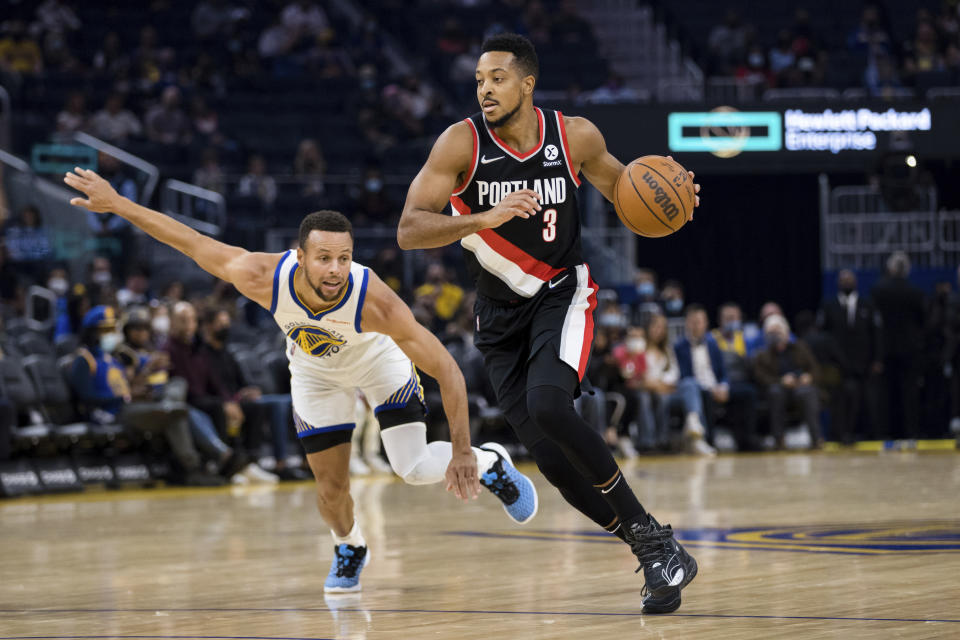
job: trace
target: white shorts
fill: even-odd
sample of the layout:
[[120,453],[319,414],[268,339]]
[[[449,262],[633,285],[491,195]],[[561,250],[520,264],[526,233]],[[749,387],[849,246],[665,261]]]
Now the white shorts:
[[291,367],[291,392],[295,427],[300,438],[338,431],[348,431],[355,428],[356,391],[360,390],[377,414],[386,410],[403,408],[415,396],[423,403],[423,391],[415,368],[406,356],[397,346],[378,355],[375,366],[365,367],[366,371],[355,377],[336,381],[326,379],[299,368]]

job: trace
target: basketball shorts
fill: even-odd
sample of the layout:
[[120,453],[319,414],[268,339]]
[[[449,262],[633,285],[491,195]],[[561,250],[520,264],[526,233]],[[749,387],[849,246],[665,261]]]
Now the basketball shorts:
[[417,371],[407,356],[396,346],[383,353],[378,354],[376,363],[365,363],[367,370],[353,379],[341,380],[329,380],[292,368],[291,379],[291,391],[294,423],[299,440],[307,453],[315,453],[350,441],[355,424],[356,391],[360,389],[373,408],[382,429],[406,423],[424,421],[426,413],[422,388]]
[[559,386],[577,397],[586,370],[594,335],[593,315],[597,304],[597,285],[591,280],[587,264],[582,264],[565,270],[546,283],[535,296],[512,303],[504,303],[478,295],[475,307],[476,323],[475,344],[484,356],[485,369],[496,392],[499,406],[522,442],[529,447],[545,437],[526,414],[526,390],[543,385]]

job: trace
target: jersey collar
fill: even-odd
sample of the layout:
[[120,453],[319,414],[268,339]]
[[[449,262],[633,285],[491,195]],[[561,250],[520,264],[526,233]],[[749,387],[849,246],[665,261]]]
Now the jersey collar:
[[534,148],[523,154],[513,149],[497,136],[493,129],[490,128],[485,118],[483,119],[484,125],[493,142],[502,150],[514,159],[522,162],[534,156],[543,148],[545,137],[545,122],[543,113],[539,108],[535,107],[538,116],[539,138],[539,142]]
[[354,284],[352,270],[348,276],[348,282],[335,305],[318,313],[314,313],[301,299],[296,291],[294,284],[295,273],[299,267],[299,263],[295,263],[289,274],[289,289],[292,300],[305,312],[310,319],[315,320],[319,320],[326,315],[335,311],[344,306],[350,297]]

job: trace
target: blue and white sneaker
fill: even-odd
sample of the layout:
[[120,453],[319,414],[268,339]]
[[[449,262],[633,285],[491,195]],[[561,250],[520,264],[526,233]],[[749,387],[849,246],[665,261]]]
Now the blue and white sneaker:
[[485,473],[481,475],[480,483],[492,492],[503,504],[504,509],[510,518],[519,524],[524,524],[530,521],[536,515],[538,508],[538,497],[536,489],[532,481],[513,466],[512,460],[504,447],[498,443],[488,442],[478,448],[498,454],[498,461]]
[[367,546],[352,546],[344,543],[335,546],[333,560],[329,574],[325,582],[324,591],[328,593],[340,593],[361,591],[361,586],[359,580],[361,570],[369,563],[370,555]]

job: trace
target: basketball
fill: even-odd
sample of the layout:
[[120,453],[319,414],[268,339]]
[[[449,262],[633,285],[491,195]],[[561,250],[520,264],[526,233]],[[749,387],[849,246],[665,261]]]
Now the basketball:
[[614,193],[615,209],[622,223],[633,232],[644,237],[663,237],[678,231],[692,216],[695,200],[694,185],[686,169],[675,161],[662,156],[650,155],[638,158],[626,166],[616,182]]

